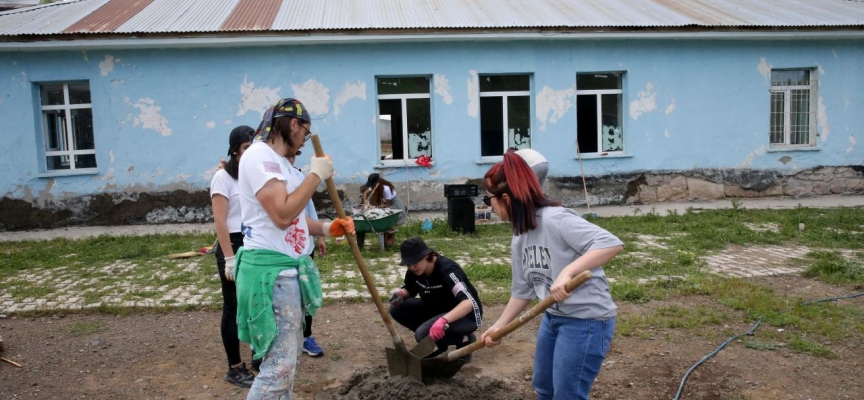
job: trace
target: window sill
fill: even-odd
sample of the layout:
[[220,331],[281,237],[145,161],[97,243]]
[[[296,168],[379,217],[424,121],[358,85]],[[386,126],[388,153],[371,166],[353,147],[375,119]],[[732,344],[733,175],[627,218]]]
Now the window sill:
[[[406,167],[411,168],[426,168],[426,167],[418,165],[414,162],[417,160],[382,160],[372,168],[379,169],[404,168]],[[435,161],[429,162],[433,168],[436,164]]]
[[98,175],[99,172],[98,169],[79,169],[75,170],[70,170],[54,171],[44,172],[37,175],[38,178],[47,178],[69,176],[94,175]]
[[769,147],[766,152],[769,153],[795,152],[800,151],[808,152],[809,151],[820,151],[821,149],[815,146],[809,146],[807,147]]
[[[598,159],[611,158],[630,158],[634,156],[628,153],[620,152],[605,152],[603,153],[590,153],[581,155],[582,160]],[[580,158],[578,156],[573,158],[577,160]]]
[[503,156],[483,156],[476,160],[475,159],[475,163],[479,165],[490,164],[494,164],[503,161]]

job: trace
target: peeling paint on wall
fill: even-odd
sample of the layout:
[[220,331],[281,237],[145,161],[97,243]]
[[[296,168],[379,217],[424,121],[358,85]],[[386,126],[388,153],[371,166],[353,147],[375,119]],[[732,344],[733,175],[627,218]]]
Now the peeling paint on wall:
[[467,87],[468,107],[467,112],[470,117],[477,118],[479,114],[479,78],[476,70],[468,70],[469,76],[467,80]]
[[765,154],[767,149],[765,145],[764,145],[750,152],[745,158],[739,165],[738,168],[749,168],[756,157],[760,156]]
[[114,70],[114,65],[115,61],[113,56],[106,54],[103,61],[99,63],[100,72],[101,76],[106,76]]
[[25,86],[27,82],[26,74],[25,70],[20,72],[20,77],[18,76],[12,76],[11,79],[14,82],[18,82],[21,87]]
[[855,135],[850,135],[848,140],[850,145],[846,150],[846,154],[850,154],[857,145],[857,142],[854,136]]
[[254,82],[248,81],[245,75],[243,82],[240,86],[240,91],[242,96],[238,111],[236,115],[240,116],[245,114],[249,111],[253,111],[258,112],[261,117],[270,106],[274,105],[280,98],[279,93],[282,87],[271,88],[267,86],[256,88]]
[[835,50],[835,49],[832,48],[832,53],[835,59],[839,57],[838,56]]
[[82,51],[82,56],[84,61],[89,63],[89,59],[88,55],[86,51]]
[[227,118],[224,122],[225,125],[230,125],[232,124],[232,120],[228,119]]
[[665,110],[665,115],[668,116],[674,111],[676,106],[674,98],[673,98],[669,104],[667,106]]
[[830,134],[830,128],[826,108],[824,104],[824,97],[820,95],[818,99],[817,112],[817,120],[819,124],[820,128],[819,136],[823,142],[827,141]]
[[214,121],[211,120],[206,122],[205,126],[210,129],[214,129],[216,125]]
[[110,82],[111,85],[116,88],[117,87],[118,87],[124,83],[124,80],[122,79],[112,79]]
[[667,140],[670,136],[668,129],[667,129],[665,130],[664,131],[664,136]]
[[302,102],[308,109],[311,114],[327,114],[329,111],[329,89],[319,82],[313,79],[311,79],[299,85],[295,84],[290,84],[294,93],[294,97]]
[[109,163],[113,163],[115,160],[114,150],[112,149],[110,149],[109,152]]
[[358,80],[356,83],[348,82],[343,88],[337,96],[334,102],[334,115],[339,115],[341,111],[341,107],[351,99],[354,98],[366,100],[366,83]]
[[560,118],[564,116],[569,108],[573,106],[571,98],[575,96],[575,89],[571,88],[559,90],[555,90],[545,85],[544,88],[537,94],[536,107],[536,116],[541,122],[540,130],[545,131],[547,121],[554,124]]
[[817,69],[820,75],[824,75],[826,71],[825,70],[821,65],[820,63],[816,62],[813,63],[817,66]]
[[[172,130],[168,125],[168,121],[160,115],[161,107],[156,105],[154,100],[149,98],[142,98],[138,100],[139,101],[131,106],[138,108],[140,112],[138,116],[134,118],[134,122],[133,126],[137,127],[141,125],[143,129],[151,129],[156,131],[163,136],[168,136],[172,134]],[[128,97],[125,102],[129,102]]]
[[649,82],[646,85],[646,90],[640,91],[637,95],[637,99],[630,103],[630,115],[635,121],[641,114],[650,112],[656,109],[656,93],[653,89],[653,84]]
[[434,74],[433,78],[435,89],[435,93],[442,96],[443,100],[445,104],[450,105],[453,101],[453,96],[449,93],[450,89],[450,85],[445,75],[441,74]]
[[760,62],[757,66],[757,70],[765,79],[765,83],[770,83],[770,76],[772,65],[768,63],[765,57],[761,57]]

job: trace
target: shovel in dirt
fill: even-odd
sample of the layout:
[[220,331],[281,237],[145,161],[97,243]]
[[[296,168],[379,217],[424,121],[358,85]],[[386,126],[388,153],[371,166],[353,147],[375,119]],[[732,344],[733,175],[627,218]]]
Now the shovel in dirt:
[[[422,381],[422,371],[421,360],[436,350],[435,342],[427,343],[419,343],[409,351],[397,332],[390,317],[389,312],[384,306],[361,253],[355,236],[351,234],[345,234],[346,238],[350,246],[356,262],[371,296],[374,301],[379,313],[393,340],[394,348],[385,348],[390,376],[410,376]],[[335,185],[331,177],[326,180],[326,185],[338,217],[342,219],[346,216]],[[321,157],[325,156],[318,134],[311,134],[311,140],[316,156]]]
[[[421,360],[423,381],[427,381],[434,378],[449,378],[455,375],[466,362],[461,358],[486,346],[483,341],[479,340],[471,344],[459,349],[435,357]],[[555,303],[555,299],[550,295],[490,336],[493,340],[497,341],[526,323]],[[592,277],[591,271],[584,271],[566,283],[565,290],[569,293]],[[428,337],[420,342],[419,346],[432,339]]]

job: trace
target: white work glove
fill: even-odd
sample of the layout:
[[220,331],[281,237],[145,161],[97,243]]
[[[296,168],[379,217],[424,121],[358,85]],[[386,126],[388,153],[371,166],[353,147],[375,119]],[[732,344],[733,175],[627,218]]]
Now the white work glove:
[[311,160],[311,166],[310,173],[316,175],[323,181],[324,181],[333,176],[334,170],[332,160],[328,157],[313,157]]
[[229,257],[225,257],[225,276],[228,281],[235,281],[235,256],[231,256]]

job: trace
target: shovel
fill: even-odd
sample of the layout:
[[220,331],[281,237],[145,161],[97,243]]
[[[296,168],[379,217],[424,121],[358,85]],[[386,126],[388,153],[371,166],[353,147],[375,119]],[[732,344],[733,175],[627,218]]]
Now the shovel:
[[[345,234],[346,238],[351,248],[353,255],[360,270],[366,285],[382,319],[392,338],[395,348],[385,348],[390,376],[410,376],[422,381],[422,373],[421,360],[436,350],[435,343],[420,343],[409,351],[402,339],[397,332],[390,317],[389,312],[384,306],[367,267],[364,259],[357,244],[356,237],[352,234]],[[327,178],[326,185],[339,219],[346,216],[335,185],[332,178]],[[324,152],[317,134],[311,134],[311,140],[317,157],[325,157]]]
[[[455,375],[466,362],[460,358],[486,346],[483,341],[479,340],[471,344],[459,349],[441,355],[436,357],[422,360],[421,364],[423,377],[427,381],[432,378],[449,378]],[[493,341],[497,341],[526,323],[555,303],[555,298],[550,295],[503,327],[489,336]],[[565,284],[565,289],[569,293],[592,277],[591,271],[583,271]],[[419,346],[432,338],[428,337],[420,342]]]

